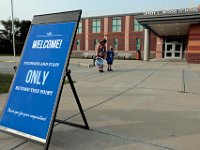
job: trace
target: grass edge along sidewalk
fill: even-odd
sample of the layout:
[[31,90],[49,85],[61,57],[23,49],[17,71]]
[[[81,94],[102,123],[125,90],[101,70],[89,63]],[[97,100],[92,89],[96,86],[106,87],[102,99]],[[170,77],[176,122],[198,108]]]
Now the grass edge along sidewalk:
[[4,74],[0,73],[0,94],[8,93],[12,80],[14,75],[10,74]]

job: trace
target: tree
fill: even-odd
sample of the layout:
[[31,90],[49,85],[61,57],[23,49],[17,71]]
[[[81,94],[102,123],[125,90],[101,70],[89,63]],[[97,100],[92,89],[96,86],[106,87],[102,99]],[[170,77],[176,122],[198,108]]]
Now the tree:
[[27,40],[26,39],[27,34],[29,30],[29,28],[31,24],[31,22],[26,20],[22,20],[24,21],[21,21],[19,26],[18,29],[19,29],[17,33],[18,33],[18,40],[23,41]]
[[[8,53],[13,53],[12,48],[13,50],[12,39],[12,21],[13,20],[9,19],[6,21],[2,20],[0,22],[4,28],[0,30],[0,53],[5,53],[10,54]],[[25,20],[20,21],[19,19],[15,19],[14,22],[15,35],[16,53],[19,54],[21,53],[23,47],[28,31],[31,24],[31,21]]]

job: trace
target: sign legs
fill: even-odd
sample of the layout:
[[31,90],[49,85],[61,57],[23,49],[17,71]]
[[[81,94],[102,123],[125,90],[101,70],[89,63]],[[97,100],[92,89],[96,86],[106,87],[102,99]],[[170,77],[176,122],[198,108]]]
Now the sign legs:
[[[48,139],[47,137],[47,142],[46,142],[44,150],[48,150],[50,143],[51,138],[53,130],[53,126],[55,122],[61,123],[63,124],[72,126],[85,129],[89,130],[89,126],[86,118],[80,101],[74,85],[73,82],[72,78],[71,77],[71,70],[68,70],[66,73],[66,75],[68,78],[69,83],[73,94],[77,104],[83,120],[84,124],[85,125],[77,124],[73,123],[65,121],[65,120],[56,119],[56,116],[58,108],[59,102],[57,104],[54,116],[51,128],[49,135]],[[61,94],[63,89],[65,78],[66,77],[64,77],[61,88],[61,91],[59,97],[58,101],[59,100],[60,102]]]

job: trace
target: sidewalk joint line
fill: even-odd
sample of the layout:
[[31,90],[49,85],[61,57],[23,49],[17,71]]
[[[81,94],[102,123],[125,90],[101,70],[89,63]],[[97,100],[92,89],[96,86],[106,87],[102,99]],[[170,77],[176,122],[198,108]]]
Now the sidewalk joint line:
[[126,137],[119,135],[106,132],[98,130],[92,129],[90,129],[90,131],[99,133],[100,134],[111,136],[116,137],[121,139],[130,140],[131,141],[140,143],[153,146],[163,148],[169,150],[175,150],[175,149],[160,145],[153,143],[148,142],[140,140],[136,140],[132,138]]
[[13,150],[20,147],[21,146],[29,142],[27,141],[29,140],[27,140],[23,142],[10,149],[11,150]]

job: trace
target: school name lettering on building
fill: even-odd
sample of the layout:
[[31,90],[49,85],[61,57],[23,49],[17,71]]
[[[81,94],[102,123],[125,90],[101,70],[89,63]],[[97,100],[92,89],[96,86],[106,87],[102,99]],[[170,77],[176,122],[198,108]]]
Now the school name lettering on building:
[[184,8],[182,9],[173,9],[169,10],[155,11],[149,11],[144,13],[144,15],[166,15],[171,14],[182,13],[197,12],[200,10],[197,8]]

